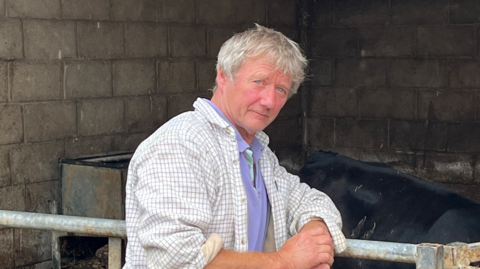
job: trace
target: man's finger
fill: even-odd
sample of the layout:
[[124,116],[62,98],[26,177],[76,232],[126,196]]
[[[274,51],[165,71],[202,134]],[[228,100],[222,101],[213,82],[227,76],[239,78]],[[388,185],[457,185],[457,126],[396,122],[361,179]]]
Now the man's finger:
[[320,265],[319,265],[311,269],[330,269],[330,265],[326,264],[322,264]]
[[334,260],[334,258],[333,253],[325,252],[318,252],[317,254],[318,260],[319,262],[324,263],[329,265],[333,264]]

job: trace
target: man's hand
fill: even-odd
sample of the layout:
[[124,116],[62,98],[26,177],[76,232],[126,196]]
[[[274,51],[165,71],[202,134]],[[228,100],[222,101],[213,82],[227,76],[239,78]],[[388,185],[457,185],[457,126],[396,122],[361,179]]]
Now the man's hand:
[[301,230],[298,234],[287,240],[283,247],[277,252],[270,253],[252,252],[240,253],[222,249],[218,254],[205,268],[211,269],[224,268],[245,268],[254,269],[258,268],[279,269],[329,269],[333,262],[334,252],[334,247],[331,236],[326,225],[321,219],[309,221]]
[[285,244],[277,253],[277,254],[282,261],[286,268],[313,269],[328,269],[333,264],[334,258],[334,245],[330,234],[327,227],[323,221],[319,220],[313,220],[306,224],[298,234],[287,240]]

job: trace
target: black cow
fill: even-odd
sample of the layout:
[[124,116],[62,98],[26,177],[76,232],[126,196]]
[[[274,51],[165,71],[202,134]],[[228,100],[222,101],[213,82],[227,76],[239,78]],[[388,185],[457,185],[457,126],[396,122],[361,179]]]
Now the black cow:
[[[341,213],[343,221],[343,232],[347,238],[408,243],[436,243],[445,244],[453,242],[463,242],[467,243],[480,242],[480,203],[474,201],[464,197],[442,186],[387,167],[359,161],[336,153],[319,151],[309,157],[306,164],[300,171],[300,179],[311,186],[324,192],[330,196]],[[351,269],[358,268],[415,268],[414,264],[344,258],[336,257],[333,268]]]

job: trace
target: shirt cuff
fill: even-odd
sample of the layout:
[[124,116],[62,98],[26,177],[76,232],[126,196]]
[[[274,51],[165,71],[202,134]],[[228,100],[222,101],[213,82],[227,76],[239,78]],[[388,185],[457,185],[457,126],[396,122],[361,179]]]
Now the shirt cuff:
[[304,216],[296,218],[296,221],[292,222],[290,229],[291,234],[294,235],[298,233],[305,224],[312,220],[322,220],[326,224],[328,228],[334,244],[335,246],[335,253],[337,254],[343,252],[347,247],[347,242],[345,236],[341,230],[341,226],[334,221],[329,218],[323,218],[315,216]]

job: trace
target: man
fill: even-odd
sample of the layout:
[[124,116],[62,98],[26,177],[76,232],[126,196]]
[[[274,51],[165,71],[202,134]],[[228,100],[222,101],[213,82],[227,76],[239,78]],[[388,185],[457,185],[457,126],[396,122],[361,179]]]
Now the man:
[[307,62],[297,44],[276,31],[257,25],[252,29],[235,35],[222,46],[218,56],[216,83],[211,101],[199,98],[194,104],[195,111],[184,113],[172,119],[161,127],[138,147],[130,163],[126,191],[126,217],[128,242],[125,268],[328,268],[333,262],[334,250],[341,253],[346,247],[346,241],[341,232],[341,219],[338,211],[326,195],[299,182],[297,177],[286,172],[268,146],[268,137],[261,131],[274,120],[285,103],[297,90],[303,79]]

